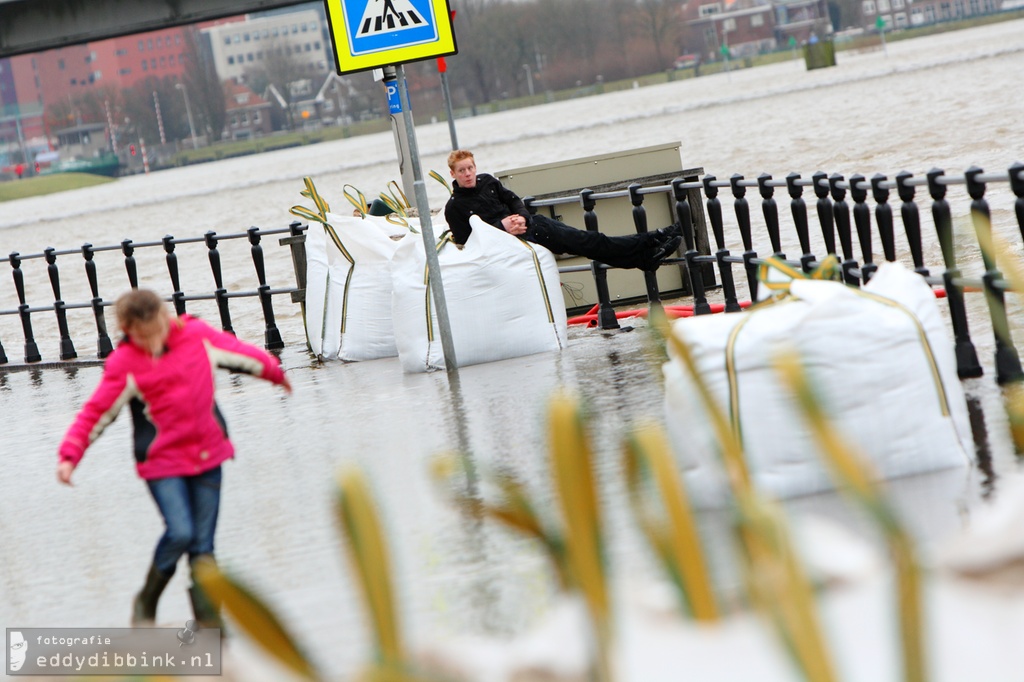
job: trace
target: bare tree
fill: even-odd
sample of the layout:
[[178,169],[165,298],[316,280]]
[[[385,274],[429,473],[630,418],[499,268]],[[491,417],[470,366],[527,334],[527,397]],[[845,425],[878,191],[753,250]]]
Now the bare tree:
[[203,45],[203,36],[196,28],[191,27],[185,31],[185,53],[186,65],[183,80],[184,85],[187,89],[196,118],[195,125],[206,131],[213,141],[219,140],[225,128],[226,112],[223,90],[209,51]]

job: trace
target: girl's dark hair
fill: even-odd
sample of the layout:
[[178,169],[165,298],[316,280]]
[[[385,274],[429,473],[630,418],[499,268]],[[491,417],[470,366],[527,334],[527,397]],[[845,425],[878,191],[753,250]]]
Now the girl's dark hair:
[[119,297],[115,304],[115,311],[118,324],[122,329],[126,329],[135,323],[148,322],[156,318],[164,309],[164,303],[155,292],[145,289],[134,289]]

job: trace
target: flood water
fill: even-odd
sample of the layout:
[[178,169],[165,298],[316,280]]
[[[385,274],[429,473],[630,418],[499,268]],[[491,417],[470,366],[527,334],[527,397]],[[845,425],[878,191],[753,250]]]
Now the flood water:
[[[618,470],[618,444],[628,425],[643,416],[661,416],[660,372],[641,330],[610,335],[574,328],[567,351],[463,368],[454,382],[444,374],[403,375],[397,359],[317,366],[305,351],[299,307],[277,296],[274,311],[287,347],[281,357],[296,390],[291,398],[255,379],[220,376],[220,399],[239,455],[227,467],[216,551],[221,563],[271,601],[326,673],[348,673],[369,656],[366,624],[346,560],[333,508],[335,475],[343,464],[357,463],[369,476],[388,530],[405,630],[413,643],[460,632],[521,632],[541,614],[555,590],[545,560],[528,541],[452,510],[427,475],[429,457],[450,448],[468,450],[482,470],[512,469],[548,500],[544,412],[546,398],[559,384],[577,389],[597,417],[592,427],[607,510],[610,558],[615,576],[641,579],[656,573],[629,515]],[[719,175],[799,172],[922,173],[935,166],[959,173],[973,164],[997,172],[1024,158],[1024,121],[1018,115],[1020,73],[1024,73],[1024,20],[891,44],[887,52],[839,53],[837,67],[807,72],[798,61],[457,121],[460,146],[475,150],[481,171],[499,170],[680,140],[684,165]],[[0,610],[0,627],[120,627],[127,623],[130,599],[144,577],[161,524],[143,483],[134,476],[129,446],[130,420],[122,416],[89,451],[70,490],[54,481],[55,451],[62,434],[100,377],[99,367],[73,365],[0,372]],[[101,187],[0,204],[0,253],[38,254],[47,246],[66,248],[178,237],[286,226],[307,174],[336,210],[347,209],[341,187],[349,182],[372,196],[398,175],[392,138],[385,133],[128,178]],[[981,303],[972,308],[972,331],[987,375],[964,383],[981,414],[992,471],[932,475],[891,482],[898,505],[926,551],[969,520],[971,512],[1015,464],[991,364],[992,343]],[[228,289],[256,288],[247,243],[222,246]],[[181,246],[182,281],[186,291],[213,291],[205,248]],[[444,171],[449,142],[446,124],[418,126],[423,168]],[[161,603],[160,622],[176,625],[189,617],[185,572],[180,569]],[[101,295],[111,299],[126,288],[122,257],[114,252],[97,255]],[[235,328],[241,338],[262,344],[263,320],[256,301],[232,301]],[[294,284],[289,253],[269,238],[264,240],[271,285],[282,288]],[[88,301],[80,256],[60,257],[64,300]],[[703,523],[724,583],[731,583],[722,517],[707,513]],[[138,253],[143,283],[168,291],[162,250]],[[71,315],[72,334],[81,356],[95,355],[95,330],[88,310]],[[25,264],[29,301],[37,306],[53,301],[45,270],[35,261]],[[1013,244],[1012,197],[1003,183],[992,197],[996,225]],[[22,336],[17,316],[0,316],[0,339],[13,363],[20,363]],[[32,319],[44,361],[58,359],[56,324],[37,314]],[[812,509],[864,525],[828,495],[792,502],[791,509]],[[962,187],[950,190],[965,258],[973,257]],[[0,279],[0,310],[18,307],[10,278]],[[447,192],[428,180],[431,205],[441,206]],[[216,322],[215,308],[207,302],[188,309]],[[1015,330],[1020,338],[1019,307],[1011,302]],[[927,259],[940,263],[933,243]]]

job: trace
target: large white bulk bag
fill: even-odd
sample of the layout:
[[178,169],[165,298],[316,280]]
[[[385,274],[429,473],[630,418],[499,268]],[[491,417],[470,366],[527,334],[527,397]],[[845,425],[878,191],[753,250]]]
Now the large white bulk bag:
[[396,356],[397,352],[391,320],[391,285],[390,261],[400,243],[394,238],[409,230],[371,216],[361,218],[329,213],[324,214],[326,222],[310,222],[306,243],[307,273],[305,322],[308,341],[313,352],[323,358],[356,361]]
[[[522,240],[485,223],[477,215],[469,219],[473,230],[462,250],[442,235],[448,228],[442,219],[433,220],[434,235],[443,240],[438,255],[456,357],[459,365],[465,366],[560,349],[566,344],[566,314],[563,306],[558,272],[554,257],[546,248]],[[394,329],[401,365],[406,372],[420,372],[446,367],[432,296],[428,296],[428,279],[422,236],[418,234],[403,238],[392,260]]]
[[[956,371],[955,356],[932,291],[922,278],[899,264],[885,263],[862,290],[832,281],[796,279],[789,286],[790,295],[745,312],[679,319],[671,332],[687,343],[715,399],[739,431],[751,475],[759,488],[780,497],[814,493],[834,486],[803,418],[771,363],[781,347],[796,348],[835,425],[884,478],[968,465],[973,446],[965,399]],[[673,357],[665,366],[667,427],[686,474],[688,486],[702,504],[719,503],[727,492],[712,426],[689,374],[679,359]]]

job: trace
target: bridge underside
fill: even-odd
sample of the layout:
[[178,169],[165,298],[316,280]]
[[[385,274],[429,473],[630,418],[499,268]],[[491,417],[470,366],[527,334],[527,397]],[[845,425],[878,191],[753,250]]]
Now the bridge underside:
[[250,12],[300,4],[294,0],[0,0],[0,58],[130,34]]

